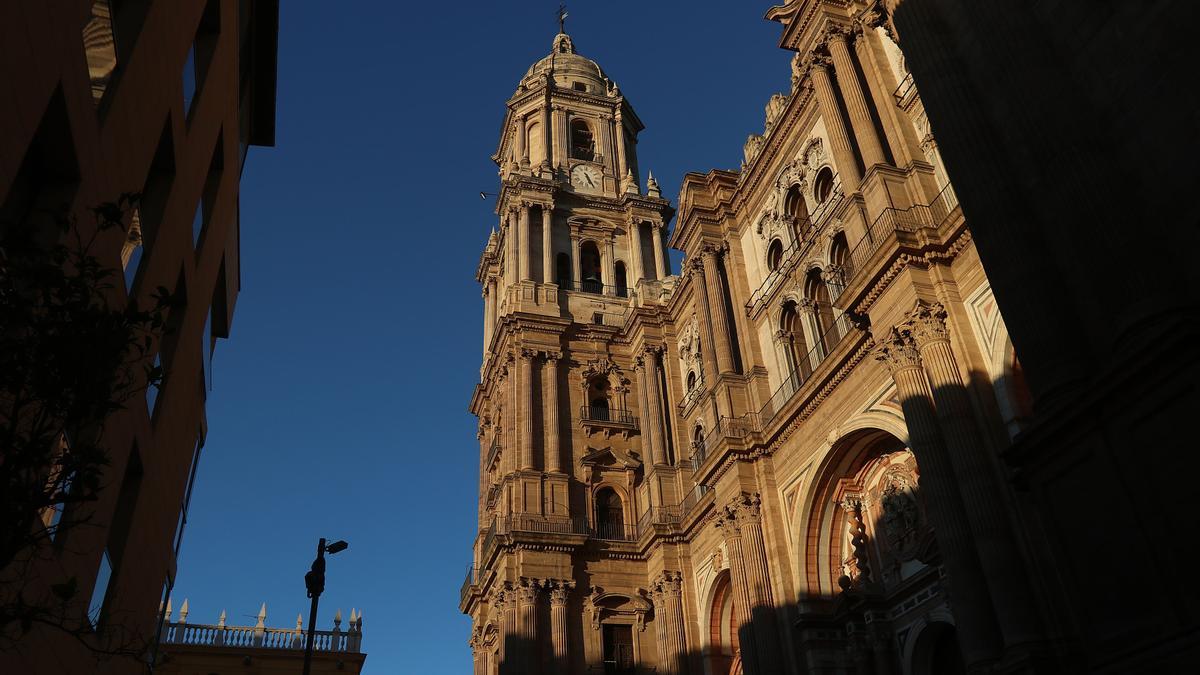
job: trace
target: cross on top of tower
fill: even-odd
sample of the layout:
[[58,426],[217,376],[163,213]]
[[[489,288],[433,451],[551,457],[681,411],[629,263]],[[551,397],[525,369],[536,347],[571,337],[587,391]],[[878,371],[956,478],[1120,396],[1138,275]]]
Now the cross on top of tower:
[[557,16],[559,24],[559,33],[565,33],[565,20],[568,15],[565,3],[560,3],[558,11]]

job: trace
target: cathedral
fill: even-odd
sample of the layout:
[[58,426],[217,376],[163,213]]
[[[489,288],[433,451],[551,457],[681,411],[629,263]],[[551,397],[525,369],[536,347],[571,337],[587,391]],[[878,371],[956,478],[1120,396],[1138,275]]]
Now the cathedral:
[[[643,123],[615,82],[562,31],[509,98],[495,159],[501,173],[496,224],[475,270],[484,303],[482,368],[469,408],[479,421],[479,526],[459,608],[472,619],[474,674],[633,673],[685,674],[1054,672],[1061,620],[1043,599],[1020,504],[1001,458],[1033,414],[1025,377],[904,54],[891,16],[879,3],[850,0],[797,0],[767,12],[782,28],[781,45],[791,52],[791,87],[766,101],[764,129],[747,137],[741,168],[687,174],[673,205],[651,175],[642,180],[636,146]],[[672,269],[667,246],[683,253],[681,269]]]

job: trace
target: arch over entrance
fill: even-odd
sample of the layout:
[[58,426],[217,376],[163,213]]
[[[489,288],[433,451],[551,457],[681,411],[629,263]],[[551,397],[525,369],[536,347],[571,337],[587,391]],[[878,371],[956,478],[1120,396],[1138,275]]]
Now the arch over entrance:
[[736,606],[730,578],[729,570],[724,570],[714,584],[713,598],[709,612],[707,624],[704,628],[707,632],[708,642],[708,649],[705,655],[707,671],[716,675],[740,675],[742,672],[738,634],[739,620],[740,615]]

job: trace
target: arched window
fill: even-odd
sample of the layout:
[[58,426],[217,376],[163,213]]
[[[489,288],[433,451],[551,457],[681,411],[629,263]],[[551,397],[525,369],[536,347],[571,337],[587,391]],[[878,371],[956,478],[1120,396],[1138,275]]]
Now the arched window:
[[593,161],[595,148],[593,135],[589,125],[584,119],[574,119],[571,123],[570,128],[571,150],[571,157],[578,159],[589,161]]
[[793,185],[786,194],[784,208],[792,228],[793,236],[798,240],[803,231],[807,229],[810,222],[806,203],[799,185]]
[[608,379],[603,376],[597,376],[589,380],[587,389],[588,411],[588,420],[610,421],[610,404],[609,395],[610,385]]
[[588,241],[583,243],[580,249],[581,281],[581,290],[592,293],[603,293],[603,281],[601,271],[601,261],[598,246],[594,242]]
[[622,500],[615,490],[606,487],[599,490],[595,493],[596,521],[597,536],[602,539],[625,539],[624,514]]
[[559,253],[556,257],[556,281],[560,288],[565,289],[572,289],[572,273],[570,256],[566,253]]
[[773,239],[768,248],[767,257],[767,266],[770,271],[776,271],[780,266],[782,262],[783,252],[783,247],[782,242],[778,239]]
[[696,388],[697,380],[696,373],[692,371],[688,373],[686,384],[686,388],[688,392],[692,391]]
[[780,320],[780,331],[785,342],[784,347],[785,365],[788,371],[787,376],[797,384],[810,374],[810,366],[808,358],[808,350],[801,321],[795,302],[787,302],[783,308]]
[[814,181],[814,197],[819,204],[822,204],[828,200],[832,193],[834,180],[832,170],[828,167],[824,167],[818,173]]
[[615,292],[618,297],[628,297],[630,291],[627,287],[626,269],[623,261],[617,261],[614,266],[614,283],[616,287]]
[[825,354],[829,353],[839,337],[834,330],[834,317],[827,287],[821,275],[821,270],[814,268],[807,273],[805,281],[805,296],[812,301],[819,335],[819,342],[823,347]]
[[841,267],[844,271],[849,254],[849,250],[846,237],[844,232],[840,232],[835,235],[831,244],[830,253],[830,260],[832,264]]

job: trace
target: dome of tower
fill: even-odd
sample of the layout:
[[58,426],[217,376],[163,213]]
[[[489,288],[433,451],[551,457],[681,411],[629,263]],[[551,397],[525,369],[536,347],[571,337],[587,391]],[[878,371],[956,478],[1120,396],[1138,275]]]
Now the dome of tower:
[[608,94],[614,91],[615,87],[597,63],[576,53],[572,38],[563,32],[554,37],[551,53],[532,65],[521,80],[521,88],[532,85],[532,81],[551,72],[556,86],[568,89],[582,87],[591,93]]

